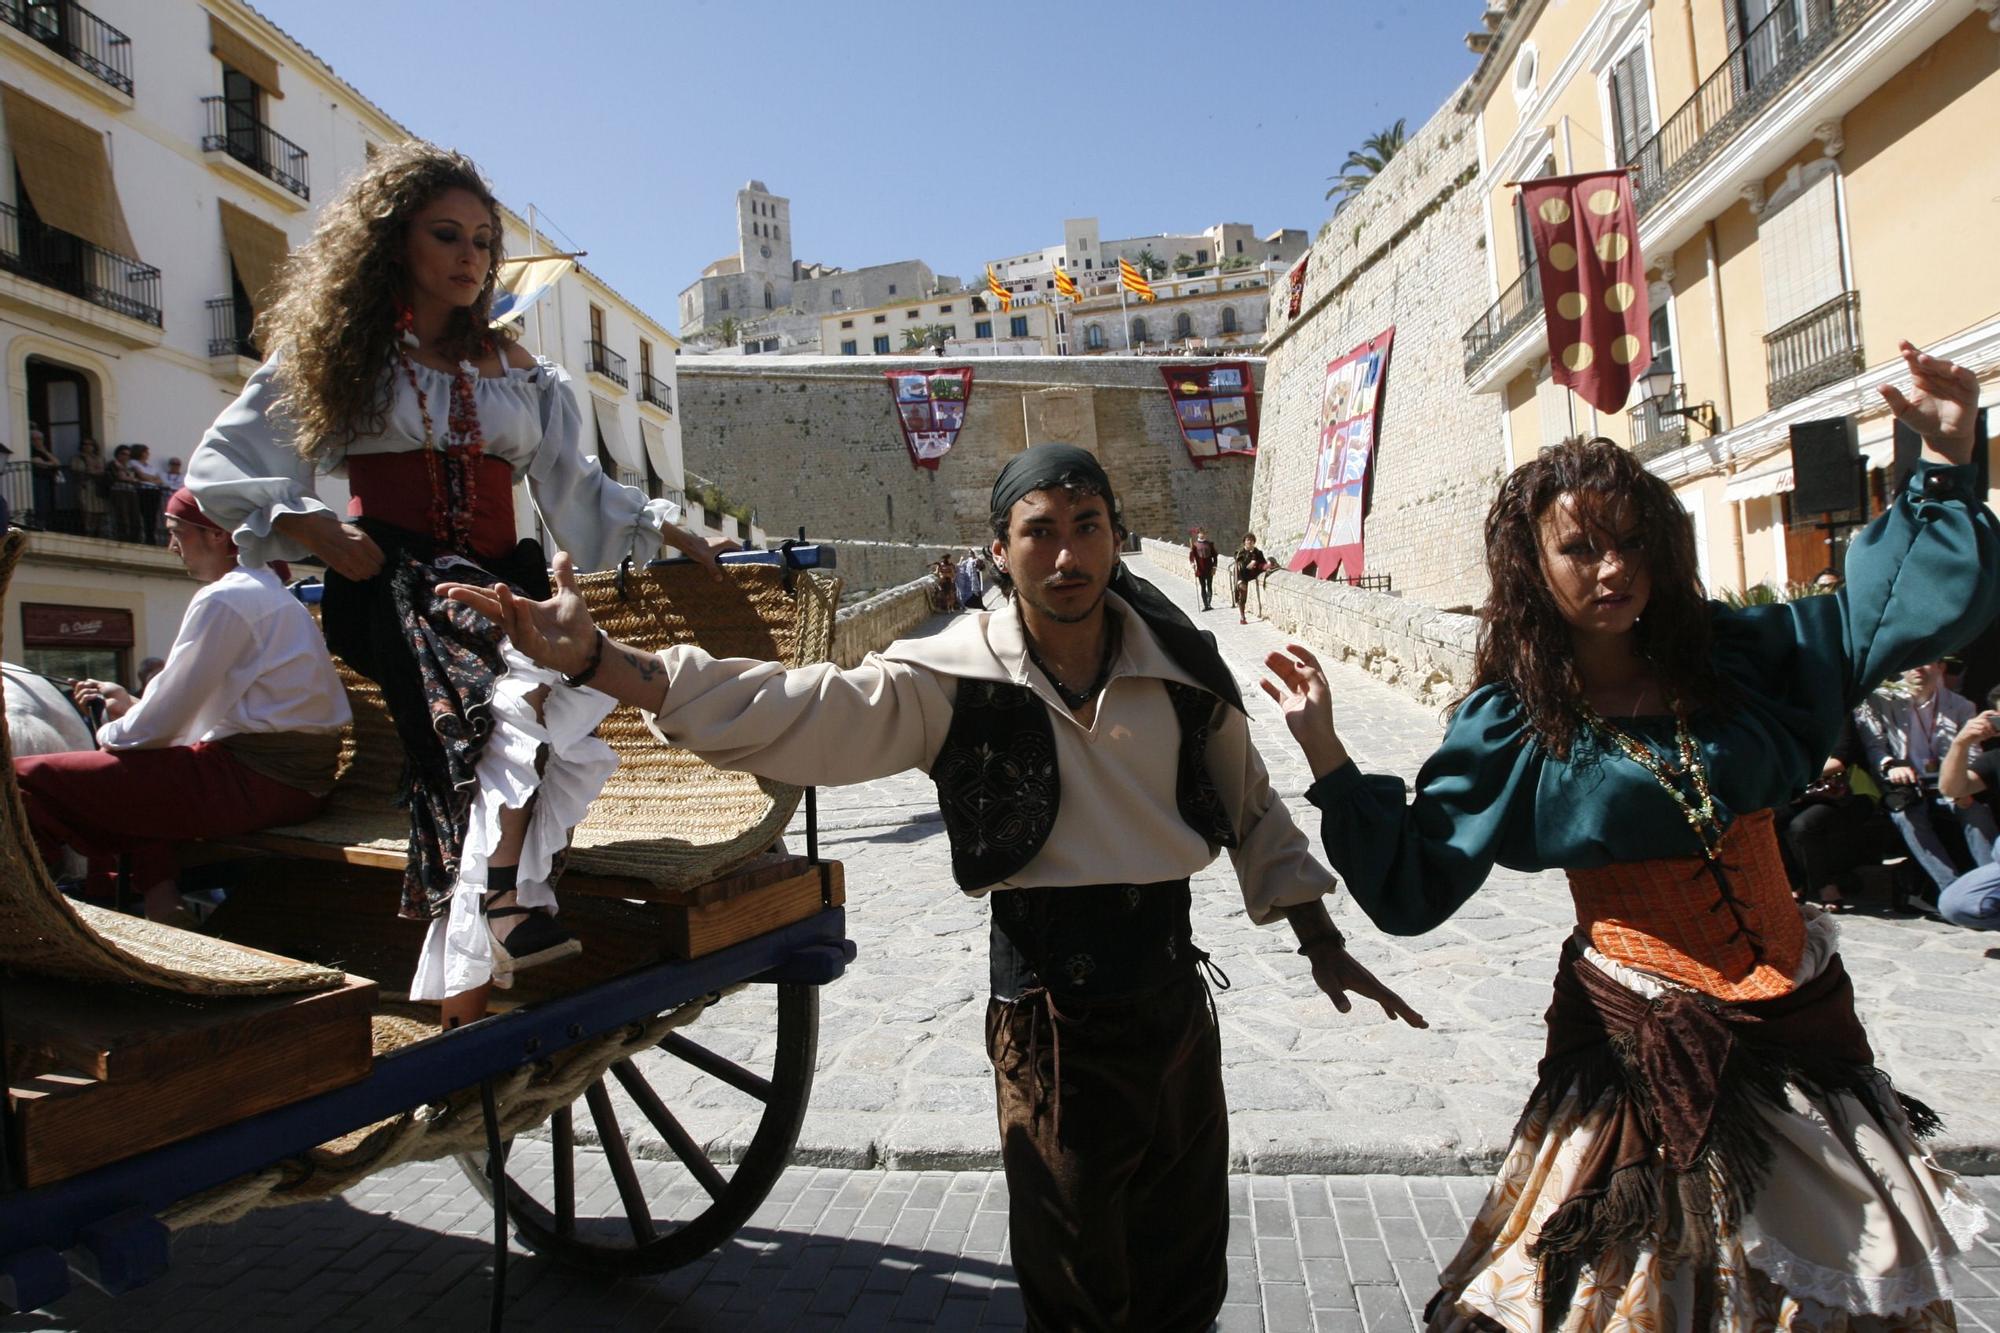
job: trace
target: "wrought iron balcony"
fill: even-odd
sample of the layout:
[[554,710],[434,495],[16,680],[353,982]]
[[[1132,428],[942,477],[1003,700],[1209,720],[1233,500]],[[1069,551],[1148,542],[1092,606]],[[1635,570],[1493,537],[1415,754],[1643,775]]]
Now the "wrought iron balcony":
[[0,269],[133,319],[161,328],[160,270],[99,247],[86,240],[24,216],[15,207],[0,204]]
[[14,523],[29,529],[155,546],[164,545],[167,539],[161,510],[167,493],[161,487],[124,481],[111,481],[102,467],[95,473],[77,471],[64,464],[50,469],[26,461],[0,465],[0,490]]
[[1642,216],[1737,138],[1764,109],[1842,39],[1853,32],[1888,0],[1791,0],[1777,6],[1739,41],[1720,65],[1634,155],[1634,203]]
[[1538,266],[1531,263],[1522,274],[1463,335],[1465,375],[1469,378],[1475,375],[1502,345],[1542,313]]
[[1683,406],[1684,387],[1677,382],[1668,396],[1658,401],[1643,400],[1628,412],[1632,452],[1643,463],[1686,445],[1689,441],[1688,418],[1677,411]]
[[1858,292],[1848,291],[1765,335],[1768,406],[1773,410],[1817,390],[1860,373],[1866,367],[1860,333]]
[[20,31],[108,85],[129,96],[133,91],[131,38],[72,0],[0,0],[0,22]]
[[310,200],[309,156],[305,150],[258,120],[248,103],[232,102],[218,95],[202,98],[207,116],[207,129],[202,142],[204,152],[221,151],[302,199]]
[[626,359],[612,350],[604,343],[596,340],[589,340],[585,342],[586,354],[586,369],[590,372],[604,375],[622,387],[629,385]]
[[639,377],[638,395],[641,402],[653,405],[671,413],[673,409],[670,387],[650,373],[642,372]]
[[223,297],[206,301],[211,333],[208,348],[210,357],[236,356],[260,361],[263,355],[250,339],[255,317],[251,308],[232,297]]

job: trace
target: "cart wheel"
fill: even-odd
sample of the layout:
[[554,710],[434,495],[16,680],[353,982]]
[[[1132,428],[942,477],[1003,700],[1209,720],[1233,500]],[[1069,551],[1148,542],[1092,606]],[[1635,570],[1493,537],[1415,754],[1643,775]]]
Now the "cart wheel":
[[[580,1269],[614,1275],[661,1273],[700,1258],[732,1235],[762,1203],[788,1162],[806,1111],[816,1058],[819,1005],[818,987],[805,984],[777,985],[777,1050],[768,1076],[749,1070],[707,1048],[681,1030],[668,1033],[657,1047],[719,1084],[736,1089],[763,1104],[759,1125],[733,1170],[694,1140],[630,1060],[615,1062],[607,1072],[669,1146],[687,1175],[674,1172],[678,1184],[690,1177],[700,1186],[684,1206],[646,1195],[611,1098],[607,1078],[591,1084],[581,1101],[556,1113],[550,1121],[554,1168],[546,1183],[529,1189],[511,1174],[507,1177],[509,1221],[531,1251]],[[578,1113],[587,1115],[600,1143],[582,1151],[602,1157],[616,1184],[617,1207],[606,1216],[577,1216],[577,1144],[573,1124]],[[461,1154],[459,1164],[490,1199],[487,1153]]]

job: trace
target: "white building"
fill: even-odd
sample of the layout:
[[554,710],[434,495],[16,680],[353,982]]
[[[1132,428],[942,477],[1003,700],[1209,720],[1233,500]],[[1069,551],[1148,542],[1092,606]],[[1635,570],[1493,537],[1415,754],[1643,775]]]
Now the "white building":
[[[149,443],[155,468],[187,455],[257,362],[250,330],[259,298],[290,246],[308,237],[314,211],[375,147],[411,133],[242,0],[93,0],[92,10],[66,0],[45,4],[0,3],[0,139],[13,169],[0,173],[0,382],[6,387],[0,437],[14,452],[4,481],[16,519],[38,525],[6,601],[5,654],[56,674],[87,672],[130,681],[141,658],[166,652],[194,588],[171,553],[146,543],[141,521],[118,531],[86,512],[67,482],[43,491],[29,474],[27,436],[37,428],[65,461],[83,440]],[[661,492],[682,487],[672,335],[591,273],[577,270],[527,318],[527,345],[570,368],[584,413],[603,430],[606,465]],[[522,219],[508,216],[509,246],[519,255],[529,242]],[[337,509],[345,503],[344,485],[328,479],[321,496]]]
[[1223,272],[1214,269],[1182,278],[1158,278],[1149,283],[1156,300],[1149,302],[1122,296],[1115,278],[1084,288],[1084,297],[1065,310],[1067,352],[1072,355],[1099,355],[1131,351],[1147,354],[1178,351],[1206,354],[1249,354],[1261,347],[1267,325],[1268,290],[1286,270],[1269,262],[1252,269]]
[[1054,266],[1058,263],[1084,287],[1102,279],[1115,279],[1120,258],[1140,263],[1142,254],[1151,254],[1172,273],[1194,273],[1213,266],[1245,269],[1270,264],[1288,266],[1307,250],[1311,237],[1300,229],[1280,229],[1260,238],[1248,223],[1218,223],[1199,233],[1153,235],[1102,241],[1097,218],[1065,218],[1063,243],[990,261],[989,268],[1012,293],[1054,291]]
[[1011,310],[1001,311],[983,289],[940,294],[932,297],[825,315],[820,318],[819,344],[826,353],[847,356],[922,354],[941,334],[946,355],[1057,355],[1062,332],[1061,303],[1035,294],[1014,298]]

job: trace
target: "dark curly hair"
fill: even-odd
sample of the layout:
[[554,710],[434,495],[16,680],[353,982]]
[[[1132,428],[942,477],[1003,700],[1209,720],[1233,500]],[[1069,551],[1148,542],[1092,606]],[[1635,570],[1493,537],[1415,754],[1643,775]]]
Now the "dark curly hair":
[[493,231],[486,281],[475,303],[452,313],[445,337],[449,354],[466,359],[481,357],[497,334],[489,330],[491,305],[504,252],[499,203],[469,157],[425,142],[409,141],[381,149],[325,208],[309,241],[291,253],[278,280],[274,301],[257,323],[261,345],[281,352],[278,406],[293,423],[297,452],[314,461],[382,428],[389,401],[388,368],[397,345],[396,313],[409,296],[404,257],[409,219],[446,192],[463,188],[491,212]]
[[1638,652],[1649,662],[1669,706],[1688,713],[1719,703],[1724,689],[1711,663],[1711,610],[1700,578],[1691,519],[1670,488],[1617,443],[1601,438],[1566,441],[1515,469],[1503,482],[1485,521],[1489,594],[1481,610],[1472,689],[1501,684],[1515,695],[1527,723],[1555,755],[1566,758],[1581,724],[1576,708],[1582,689],[1574,667],[1570,630],[1550,590],[1542,558],[1541,519],[1560,496],[1571,495],[1585,524],[1608,527],[1611,512],[1623,504],[1642,537],[1651,585],[1649,600],[1635,630]]

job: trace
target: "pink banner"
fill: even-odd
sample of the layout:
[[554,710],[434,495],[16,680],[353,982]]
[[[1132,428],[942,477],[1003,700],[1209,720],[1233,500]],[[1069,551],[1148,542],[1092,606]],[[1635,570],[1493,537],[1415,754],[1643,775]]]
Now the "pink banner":
[[948,453],[964,423],[974,372],[968,367],[915,370],[896,370],[884,372],[913,466],[936,470],[943,456]]
[[1364,519],[1369,500],[1372,466],[1389,357],[1395,331],[1394,326],[1327,366],[1318,421],[1319,427],[1312,496],[1305,533],[1287,568],[1315,577],[1357,580],[1364,574]]

